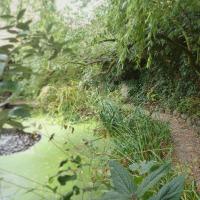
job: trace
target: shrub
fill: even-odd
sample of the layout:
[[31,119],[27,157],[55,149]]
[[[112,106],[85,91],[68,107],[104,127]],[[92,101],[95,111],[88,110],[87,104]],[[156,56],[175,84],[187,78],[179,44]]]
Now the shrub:
[[182,113],[188,113],[190,115],[194,115],[194,114],[200,117],[200,98],[194,97],[189,97],[191,98],[186,98],[181,101],[178,106],[178,111]]
[[65,119],[76,120],[80,119],[83,116],[87,116],[91,114],[92,110],[92,105],[91,100],[88,95],[89,91],[83,90],[80,89],[76,83],[72,83],[66,86],[46,86],[42,89],[38,98],[39,103],[42,110],[54,115],[55,114],[59,115]]

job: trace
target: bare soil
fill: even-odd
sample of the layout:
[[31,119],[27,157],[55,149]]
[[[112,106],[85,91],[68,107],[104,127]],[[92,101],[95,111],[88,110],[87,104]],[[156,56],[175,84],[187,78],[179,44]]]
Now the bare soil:
[[173,143],[174,145],[174,152],[175,158],[180,164],[188,166],[191,172],[191,174],[194,178],[196,182],[197,187],[197,191],[200,192],[200,138],[198,134],[193,128],[188,126],[184,120],[178,117],[172,116],[171,114],[167,113],[156,113],[156,112],[152,114],[153,119],[158,119],[165,122],[169,122],[171,130]]

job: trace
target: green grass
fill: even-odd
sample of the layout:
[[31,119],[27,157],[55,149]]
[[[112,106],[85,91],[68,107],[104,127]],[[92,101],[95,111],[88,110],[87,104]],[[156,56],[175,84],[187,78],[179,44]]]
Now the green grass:
[[134,161],[147,160],[160,160],[164,158],[171,152],[170,139],[170,131],[168,125],[166,124],[152,119],[148,116],[140,109],[133,109],[128,112],[124,111],[111,102],[102,102],[100,110],[100,118],[112,137],[115,147],[118,153],[124,157],[134,159]]

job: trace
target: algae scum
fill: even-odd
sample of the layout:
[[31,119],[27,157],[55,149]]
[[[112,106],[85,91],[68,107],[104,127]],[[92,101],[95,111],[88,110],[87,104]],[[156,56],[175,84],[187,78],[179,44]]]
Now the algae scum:
[[[1,179],[0,184],[0,200],[25,200],[48,199],[59,199],[61,195],[69,192],[74,185],[76,185],[82,189],[87,188],[91,188],[91,191],[73,197],[72,199],[89,199],[98,195],[99,191],[93,191],[94,183],[92,179],[93,168],[98,167],[99,169],[103,161],[99,158],[97,158],[96,154],[103,154],[109,150],[106,140],[98,140],[98,136],[94,136],[93,131],[96,123],[92,122],[78,124],[67,128],[56,124],[52,120],[38,119],[33,119],[26,122],[29,126],[26,132],[34,132],[40,126],[41,140],[36,142],[33,146],[25,151],[23,151],[9,155],[0,156],[0,175]],[[50,181],[50,178],[57,174],[60,168],[60,164],[63,160],[65,161],[73,157],[79,156],[80,154],[84,166],[77,170],[77,179],[69,182],[65,185],[59,187],[55,194],[50,188],[55,188],[58,183],[57,181]],[[65,170],[70,167],[73,168],[73,164],[68,164],[63,162],[62,170]],[[89,145],[90,141],[94,141]]]

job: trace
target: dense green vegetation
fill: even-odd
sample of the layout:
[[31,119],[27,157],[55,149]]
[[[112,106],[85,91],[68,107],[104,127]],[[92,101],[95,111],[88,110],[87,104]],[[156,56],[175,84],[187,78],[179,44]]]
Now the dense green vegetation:
[[[106,172],[102,175],[96,173],[96,178],[107,192],[99,199],[112,200],[135,200],[139,199],[150,200],[158,200],[162,199],[171,200],[199,200],[196,189],[186,171],[170,167],[168,163],[172,161],[173,157],[172,153],[173,149],[169,125],[151,118],[146,109],[162,108],[171,112],[176,111],[198,121],[200,116],[200,1],[196,0],[155,0],[107,0],[95,10],[96,15],[86,23],[78,16],[58,11],[56,7],[56,1],[22,0],[16,5],[16,11],[11,10],[12,0],[0,1],[0,22],[4,25],[0,27],[0,31],[6,31],[9,35],[0,47],[0,129],[6,124],[18,129],[24,129],[19,118],[26,117],[30,114],[40,114],[49,115],[58,120],[66,128],[67,124],[72,124],[93,120],[98,124],[95,133],[101,138],[109,139],[113,150],[112,155],[108,155],[109,160],[118,160],[110,162],[111,178],[108,171],[107,154],[102,164]],[[50,181],[57,178],[58,186],[53,188],[50,183],[47,188],[56,194],[57,188],[77,179],[79,169],[83,167],[81,155],[77,155],[66,160],[61,161],[60,168],[69,163],[76,168],[76,173],[72,170],[60,170]],[[81,194],[79,185],[75,185],[72,189],[64,194],[59,194],[59,199],[67,200]],[[82,1],[82,9],[93,3],[89,1]],[[36,109],[32,110],[23,103],[28,102],[29,106],[34,104]],[[54,134],[48,140],[53,140]],[[100,188],[100,194],[105,193]],[[109,184],[112,178],[113,185]],[[68,20],[72,16],[74,20]]]

